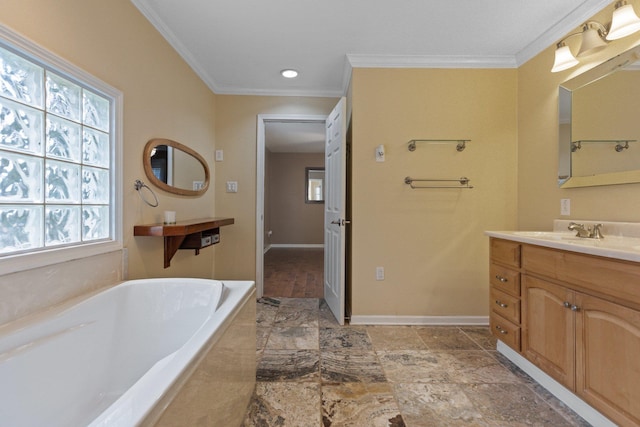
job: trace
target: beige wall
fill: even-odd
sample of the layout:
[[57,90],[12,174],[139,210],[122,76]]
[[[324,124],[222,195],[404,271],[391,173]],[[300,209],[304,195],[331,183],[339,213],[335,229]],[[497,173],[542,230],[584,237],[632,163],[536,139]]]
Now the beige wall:
[[[161,238],[133,237],[133,225],[161,221],[163,210],[176,210],[179,219],[213,216],[215,212],[213,190],[199,198],[187,198],[175,196],[156,190],[160,203],[159,208],[151,208],[142,203],[132,186],[135,179],[148,181],[144,175],[141,156],[145,144],[150,138],[161,137],[178,141],[196,150],[211,163],[214,146],[214,96],[210,91],[170,46],[128,0],[114,0],[106,2],[75,0],[24,0],[19,2],[0,0],[1,23],[123,92],[124,99],[123,186],[123,223],[124,245],[128,250],[128,269],[130,278],[169,276],[211,277],[214,273],[213,263],[215,248],[204,249],[197,258],[192,251],[180,251],[173,260],[171,268],[163,269],[163,243]],[[120,253],[91,258],[0,278],[0,308],[15,311],[14,317],[79,294],[96,287],[112,284],[122,279],[122,265]],[[94,264],[94,269],[87,268],[87,263]]]
[[[258,114],[299,115],[328,115],[337,102],[337,98],[305,97],[281,97],[259,96],[216,95],[216,149],[224,149],[224,161],[216,163],[215,174],[216,178],[215,191],[217,216],[230,216],[235,218],[235,224],[222,230],[222,242],[215,254],[216,276],[221,279],[255,279],[256,253],[256,163],[257,139],[257,118]],[[225,193],[225,181],[238,181],[238,193]]]
[[[354,69],[349,106],[353,112],[352,236],[353,314],[363,315],[487,315],[487,229],[550,229],[554,218],[558,218],[560,198],[571,198],[572,219],[640,221],[639,184],[561,190],[557,186],[557,84],[640,42],[640,34],[610,44],[608,48],[574,69],[555,74],[549,72],[553,59],[553,45],[516,70],[414,70]],[[128,250],[129,277],[182,276],[255,279],[256,153],[256,116],[260,114],[328,114],[338,99],[321,98],[214,95],[128,0],[114,0],[107,2],[28,0],[0,0],[0,22],[124,92],[124,245]],[[51,267],[0,277],[0,309],[11,318],[121,279],[124,273],[118,253]],[[206,195],[198,198],[179,197],[156,190],[161,206],[154,209],[143,204],[133,189],[134,179],[145,179],[140,155],[147,140],[156,137],[173,138],[204,155],[215,179]],[[179,219],[212,216],[234,216],[236,223],[222,229],[222,243],[195,256],[192,251],[180,251],[166,270],[162,268],[162,239],[131,236],[134,224],[160,222],[163,210],[176,210]],[[402,181],[407,174],[417,178],[470,177],[474,190],[410,190]],[[460,154],[450,145],[420,145],[415,153],[407,152],[406,141],[415,138],[471,138],[468,148]],[[380,144],[386,145],[387,162],[375,163],[373,149]],[[223,186],[228,179],[238,181],[239,193],[226,193]],[[385,266],[386,281],[375,281],[375,266]],[[212,162],[215,148],[224,150],[224,162]],[[596,18],[608,23],[610,10]]]
[[[524,230],[551,230],[553,219],[560,218],[560,200],[568,197],[571,201],[571,215],[563,218],[570,219],[586,219],[614,221],[640,221],[640,184],[631,184],[583,188],[559,189],[557,182],[558,158],[558,120],[557,116],[558,84],[587,70],[613,56],[640,42],[640,35],[636,34],[624,39],[612,42],[601,52],[580,60],[582,64],[572,69],[558,73],[550,73],[556,45],[551,46],[529,61],[518,69],[518,226]],[[594,19],[604,23],[610,22],[611,7],[607,7],[606,12],[595,15]],[[637,11],[640,4],[632,2]],[[571,44],[578,38],[570,38]],[[577,47],[572,46],[575,52]]]
[[[516,214],[516,155],[517,151],[516,104],[517,70],[355,69],[353,73],[352,214],[352,299],[353,315],[470,316],[488,314],[488,241],[482,231],[490,229],[514,229]],[[403,182],[406,175],[415,178],[470,178],[474,189],[411,189]],[[407,142],[412,139],[437,139],[472,139],[465,151],[457,152],[454,144],[419,144],[415,152],[407,151]],[[386,163],[375,163],[375,147],[384,143],[386,150]],[[375,281],[375,266],[384,266],[386,275],[385,281]]]
[[305,203],[305,167],[324,167],[324,153],[273,153],[272,158],[272,165],[269,179],[270,185],[270,204],[271,228],[273,234],[270,240],[272,244],[324,244],[324,204],[312,203],[314,204]]

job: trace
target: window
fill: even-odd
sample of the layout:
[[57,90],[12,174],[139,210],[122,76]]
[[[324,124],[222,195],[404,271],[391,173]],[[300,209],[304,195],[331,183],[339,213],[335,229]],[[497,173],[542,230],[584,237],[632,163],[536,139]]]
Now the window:
[[[35,265],[43,265],[79,255],[73,255],[69,249],[81,247],[86,256],[111,250],[113,242],[120,248],[121,242],[118,222],[119,212],[119,178],[116,168],[119,157],[119,125],[116,121],[121,103],[121,93],[15,35],[9,35],[10,40],[0,41],[0,262],[8,256],[44,253],[56,249],[69,252],[68,256],[58,255],[48,261],[38,261]],[[100,249],[101,244],[107,244],[108,248]],[[7,272],[6,268],[0,268],[0,272]],[[85,253],[87,246],[93,247]],[[35,266],[30,260],[29,267]]]
[[305,170],[305,185],[306,189],[305,193],[305,203],[324,203],[324,189],[325,169],[321,167],[307,167]]

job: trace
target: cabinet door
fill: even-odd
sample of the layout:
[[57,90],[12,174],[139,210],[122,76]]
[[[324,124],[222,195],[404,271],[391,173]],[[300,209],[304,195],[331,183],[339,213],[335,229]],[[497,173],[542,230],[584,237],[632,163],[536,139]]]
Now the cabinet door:
[[609,417],[621,426],[640,426],[640,312],[598,298],[576,293],[576,305],[579,309],[576,313],[576,354],[577,358],[576,391],[579,396]]
[[523,274],[522,341],[523,354],[528,359],[570,390],[574,390],[575,384],[575,335],[574,312],[570,309],[573,299],[573,291],[561,286]]

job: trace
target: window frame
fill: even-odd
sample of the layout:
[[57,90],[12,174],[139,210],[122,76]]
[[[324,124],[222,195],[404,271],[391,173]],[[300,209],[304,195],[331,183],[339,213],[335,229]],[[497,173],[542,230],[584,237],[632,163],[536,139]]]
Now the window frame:
[[81,242],[66,246],[45,248],[40,248],[31,252],[24,252],[13,254],[7,254],[0,256],[0,275],[7,274],[84,258],[121,250],[123,249],[122,217],[123,207],[122,199],[123,165],[122,161],[123,121],[123,93],[82,69],[13,31],[4,25],[0,23],[0,41],[4,47],[14,51],[36,63],[43,64],[52,71],[70,80],[80,82],[95,92],[111,99],[110,114],[111,120],[110,127],[112,135],[109,170],[110,174],[110,190],[111,197],[109,202],[111,235],[109,240],[103,240],[92,242]]

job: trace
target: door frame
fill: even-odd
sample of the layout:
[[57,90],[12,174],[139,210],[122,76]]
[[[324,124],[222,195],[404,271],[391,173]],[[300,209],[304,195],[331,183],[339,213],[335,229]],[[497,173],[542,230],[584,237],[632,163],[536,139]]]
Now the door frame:
[[264,195],[265,191],[265,152],[266,148],[265,139],[265,123],[271,122],[288,123],[315,122],[325,124],[328,117],[327,115],[289,114],[258,114],[257,119],[257,141],[256,164],[256,249],[255,253],[256,263],[256,292],[258,298],[262,296],[264,292],[264,209],[265,199]]

